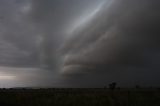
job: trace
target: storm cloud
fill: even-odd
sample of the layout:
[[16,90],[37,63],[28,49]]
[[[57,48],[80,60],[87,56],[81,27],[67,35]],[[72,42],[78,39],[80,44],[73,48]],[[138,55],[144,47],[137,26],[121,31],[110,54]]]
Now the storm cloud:
[[[102,87],[112,82],[116,82],[121,86],[134,86],[138,84],[145,86],[159,86],[160,78],[159,79],[160,71],[159,73],[160,67],[160,29],[160,2],[151,0],[136,0],[132,1],[126,0],[53,0],[14,0],[10,1],[2,0],[0,2],[0,78],[0,82],[9,87],[22,86],[57,87]],[[8,82],[11,77],[12,81]]]

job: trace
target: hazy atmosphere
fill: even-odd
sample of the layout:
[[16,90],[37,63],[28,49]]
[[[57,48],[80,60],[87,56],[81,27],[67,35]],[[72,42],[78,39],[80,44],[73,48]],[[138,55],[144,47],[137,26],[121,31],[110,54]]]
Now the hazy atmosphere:
[[118,86],[127,87],[134,87],[136,84],[149,87],[151,86],[158,87],[160,86],[160,1],[156,0],[0,0],[0,88],[7,87],[103,87],[113,82],[117,82]]

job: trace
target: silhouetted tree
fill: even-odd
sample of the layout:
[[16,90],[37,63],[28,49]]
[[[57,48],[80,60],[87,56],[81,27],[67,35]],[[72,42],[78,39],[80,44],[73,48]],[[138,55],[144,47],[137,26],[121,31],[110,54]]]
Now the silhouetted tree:
[[116,82],[112,82],[114,83],[109,84],[109,89],[114,90],[116,87],[117,83]]

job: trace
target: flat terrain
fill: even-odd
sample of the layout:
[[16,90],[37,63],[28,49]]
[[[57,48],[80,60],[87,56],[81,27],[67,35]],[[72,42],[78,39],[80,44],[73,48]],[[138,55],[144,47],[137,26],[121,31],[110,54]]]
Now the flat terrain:
[[85,89],[81,88],[77,89],[73,88],[63,89],[58,88],[54,89],[50,89],[0,89],[0,106],[160,106],[160,89],[120,89],[112,90],[101,88],[103,89]]

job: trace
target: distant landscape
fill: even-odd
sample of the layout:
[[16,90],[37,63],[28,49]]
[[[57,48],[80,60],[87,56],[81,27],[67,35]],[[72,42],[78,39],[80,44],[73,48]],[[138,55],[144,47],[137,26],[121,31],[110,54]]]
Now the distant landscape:
[[160,106],[160,0],[0,0],[0,106]]
[[160,106],[160,89],[158,88],[145,88],[147,89],[137,88],[128,89],[122,88],[117,88],[113,89],[107,88],[50,88],[46,89],[38,88],[33,89],[29,88],[12,88],[8,89],[2,88],[4,89],[0,89],[0,106]]

